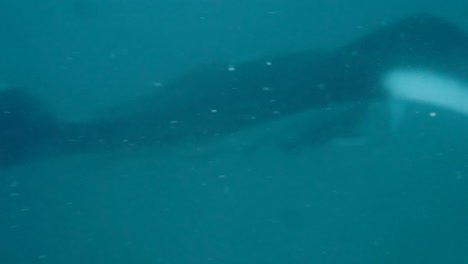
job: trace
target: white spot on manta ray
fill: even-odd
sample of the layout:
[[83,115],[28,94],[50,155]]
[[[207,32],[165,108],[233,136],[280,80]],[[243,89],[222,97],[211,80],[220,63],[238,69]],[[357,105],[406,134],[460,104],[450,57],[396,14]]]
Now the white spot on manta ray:
[[416,102],[436,106],[450,110],[468,117],[468,84],[449,76],[426,70],[407,70],[399,69],[391,72],[384,77],[383,81],[384,87],[394,99]]

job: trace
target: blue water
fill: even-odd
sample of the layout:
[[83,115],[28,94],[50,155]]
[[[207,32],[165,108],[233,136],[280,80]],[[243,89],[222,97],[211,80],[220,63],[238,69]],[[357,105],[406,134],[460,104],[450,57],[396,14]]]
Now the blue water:
[[[205,156],[192,149],[160,150],[83,154],[27,163],[0,171],[0,263],[116,263],[412,263],[468,263],[468,160],[467,119],[442,110],[435,118],[429,118],[425,108],[402,121],[399,133],[385,132],[374,136],[368,144],[353,146],[332,145],[317,149],[309,148],[297,153],[288,153],[267,146],[247,153],[214,146]],[[46,103],[56,114],[65,119],[85,119],[104,108],[148,93],[191,67],[218,59],[243,60],[270,53],[314,48],[332,49],[364,34],[381,24],[414,12],[429,12],[441,15],[467,28],[468,5],[459,1],[373,1],[298,1],[161,1],[50,0],[46,1],[5,1],[1,3],[0,85],[24,88]]]

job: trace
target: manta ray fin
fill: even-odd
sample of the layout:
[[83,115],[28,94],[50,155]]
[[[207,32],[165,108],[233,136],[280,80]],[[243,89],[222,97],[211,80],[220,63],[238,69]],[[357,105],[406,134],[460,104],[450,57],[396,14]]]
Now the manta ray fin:
[[408,107],[408,102],[404,100],[397,98],[389,98],[387,102],[388,111],[389,117],[389,125],[392,132],[393,132],[397,131],[399,127],[400,127]]
[[[442,108],[468,117],[468,84],[449,76],[425,70],[397,70],[388,74],[384,80],[384,86],[394,101],[413,102],[425,104],[436,108]],[[400,106],[394,105],[391,113],[397,115],[402,111]]]
[[366,142],[366,138],[362,136],[359,130],[360,124],[363,116],[368,109],[368,104],[361,102],[352,102],[343,104],[336,104],[320,109],[316,109],[302,119],[302,125],[295,128],[300,127],[293,136],[287,138],[277,144],[282,150],[295,151],[303,149],[309,146],[321,146],[330,144],[337,146],[352,146],[361,145]]

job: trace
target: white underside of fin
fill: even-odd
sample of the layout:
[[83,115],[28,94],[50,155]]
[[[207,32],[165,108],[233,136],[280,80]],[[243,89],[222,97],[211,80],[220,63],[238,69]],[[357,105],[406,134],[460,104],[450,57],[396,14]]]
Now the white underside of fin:
[[[421,70],[394,70],[384,77],[383,83],[386,90],[396,102],[397,105],[389,106],[396,109],[390,109],[392,115],[402,115],[402,109],[398,105],[400,100],[420,103],[437,106],[463,115],[468,116],[468,84],[461,82],[454,78],[444,75],[435,73],[431,71]],[[401,117],[392,117],[392,120],[399,120]]]

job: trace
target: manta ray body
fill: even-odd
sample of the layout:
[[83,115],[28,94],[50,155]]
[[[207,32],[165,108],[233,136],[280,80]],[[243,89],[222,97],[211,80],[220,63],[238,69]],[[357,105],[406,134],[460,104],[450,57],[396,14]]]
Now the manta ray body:
[[[306,135],[309,141],[319,144],[351,132],[365,115],[373,101],[391,99],[435,105],[468,116],[468,88],[464,86],[468,79],[468,35],[455,25],[430,15],[415,15],[393,24],[384,25],[376,31],[331,52],[318,53],[309,51],[281,54],[239,63],[229,63],[219,62],[204,66],[182,75],[153,94],[136,103],[118,107],[109,115],[84,122],[68,122],[57,120],[37,101],[19,90],[5,90],[0,93],[0,164],[7,165],[36,157],[88,151],[110,150],[127,146],[168,146],[190,142],[200,142],[229,135],[237,131],[308,111],[312,109],[329,109],[345,104],[354,106],[348,110],[323,121]],[[306,124],[312,120],[301,120]]]

